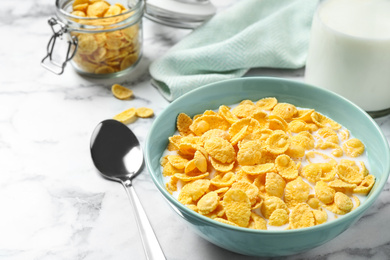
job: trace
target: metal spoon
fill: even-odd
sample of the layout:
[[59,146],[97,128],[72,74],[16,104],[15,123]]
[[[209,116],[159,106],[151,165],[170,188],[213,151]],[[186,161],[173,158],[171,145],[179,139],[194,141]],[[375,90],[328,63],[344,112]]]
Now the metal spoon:
[[132,179],[136,177],[141,171],[140,170],[144,164],[143,153],[137,138],[127,126],[115,120],[110,120],[103,121],[97,125],[92,135],[90,147],[92,159],[96,167],[100,172],[102,176],[108,179],[120,182],[124,187],[134,209],[137,224],[147,259],[166,259],[148,219],[135,191],[132,184]]

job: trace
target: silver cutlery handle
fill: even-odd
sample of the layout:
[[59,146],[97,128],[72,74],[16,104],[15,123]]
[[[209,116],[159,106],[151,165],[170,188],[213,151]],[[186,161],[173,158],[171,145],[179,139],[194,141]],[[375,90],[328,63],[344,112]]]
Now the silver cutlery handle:
[[127,180],[122,183],[127,193],[131,203],[133,207],[139,232],[141,237],[142,242],[145,253],[148,260],[164,260],[166,259],[159,243],[151,225],[136,193],[132,184],[131,180]]

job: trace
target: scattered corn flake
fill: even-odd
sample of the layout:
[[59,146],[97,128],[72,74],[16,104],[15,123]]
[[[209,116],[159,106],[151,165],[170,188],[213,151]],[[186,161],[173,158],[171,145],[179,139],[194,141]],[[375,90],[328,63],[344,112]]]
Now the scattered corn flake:
[[133,107],[132,107],[114,116],[113,119],[114,119],[124,124],[129,124],[133,122],[137,119],[136,114],[136,109]]
[[216,209],[219,203],[219,197],[217,193],[212,191],[206,194],[198,201],[197,206],[199,213],[203,214],[204,215],[208,214]]
[[308,200],[311,188],[309,184],[302,180],[302,179],[299,175],[296,179],[287,183],[285,189],[285,193],[284,198],[285,202],[289,208],[293,208],[294,207],[300,203],[306,202]]
[[228,129],[230,125],[223,117],[216,115],[203,115],[193,120],[193,121],[191,125],[189,126],[190,130],[198,136],[202,135],[206,132],[211,129],[217,129],[226,130]]
[[141,118],[149,118],[154,116],[154,112],[153,109],[145,107],[140,107],[136,109],[136,115]]
[[316,197],[317,198],[323,203],[325,204],[329,204],[333,203],[336,192],[333,188],[329,187],[327,183],[322,181],[318,181],[315,186],[314,188]]
[[287,155],[283,154],[277,157],[275,161],[275,165],[278,172],[284,179],[289,180],[293,180],[297,178],[298,176],[298,168],[294,161]]
[[219,115],[220,115],[227,121],[231,124],[232,124],[238,121],[239,119],[238,117],[233,114],[230,110],[230,108],[224,105],[223,105],[219,107],[219,112],[218,110]]
[[315,224],[317,225],[325,223],[328,219],[328,215],[326,211],[324,210],[315,210],[311,211],[313,212],[315,220]]
[[260,142],[256,140],[252,141],[250,141],[243,143],[238,146],[239,148],[237,155],[237,160],[240,165],[254,165],[259,163],[262,155],[262,146]]
[[314,226],[315,224],[315,218],[313,212],[307,204],[303,203],[298,203],[291,211],[289,217],[289,228],[292,229],[296,229]]
[[236,156],[235,150],[233,146],[226,140],[222,138],[216,137],[208,140],[204,143],[204,147],[210,156],[219,161],[223,163],[230,163],[234,161]]
[[298,110],[297,109],[294,105],[287,103],[279,103],[277,104],[276,104],[271,113],[274,115],[278,115],[279,116],[285,120],[290,120],[298,114]]
[[264,218],[269,219],[272,213],[277,209],[282,209],[286,211],[286,212],[290,212],[289,211],[286,204],[281,198],[273,196],[267,196],[263,201],[262,205],[261,206],[261,212],[264,217]]
[[251,204],[249,199],[247,195],[244,191],[237,189],[229,189],[225,194],[223,198],[223,205],[226,211],[227,220],[236,224],[242,227],[246,227],[248,226],[251,214]]
[[185,182],[189,182],[201,179],[203,179],[209,176],[209,173],[207,172],[203,173],[201,173],[197,175],[191,175],[191,176],[186,174],[180,173],[173,174],[175,175],[173,176]]
[[287,224],[289,219],[289,216],[287,211],[283,209],[277,209],[275,210],[274,210],[269,218],[268,224],[272,226],[281,226]]
[[289,138],[287,134],[283,131],[279,130],[277,130],[273,132],[266,141],[266,147],[269,152],[276,154],[281,154],[285,152],[288,149],[289,145]]
[[336,192],[335,196],[334,197],[334,202],[337,207],[341,210],[347,212],[351,211],[352,210],[354,206],[352,201],[350,197],[345,194],[341,192]]
[[229,135],[226,131],[219,129],[211,129],[204,133],[201,137],[201,139],[203,143],[210,139],[212,139],[216,137],[222,138],[226,140],[229,140]]
[[260,230],[267,230],[267,221],[263,218],[257,214],[252,212],[251,215],[250,222],[248,228]]
[[238,181],[234,183],[233,183],[231,187],[231,189],[238,189],[244,191],[247,195],[251,203],[252,206],[257,200],[259,192],[259,189],[253,184],[243,181]]
[[234,183],[236,179],[236,176],[232,171],[225,173],[220,173],[215,175],[210,181],[213,185],[219,188],[225,187],[229,187]]
[[272,97],[267,97],[269,98],[263,98],[256,102],[256,106],[260,108],[260,109],[267,110],[271,110],[275,107],[278,102],[276,98]]
[[195,152],[194,157],[194,163],[197,169],[198,169],[202,172],[206,172],[207,170],[207,160],[203,153],[198,150],[198,151]]
[[282,198],[284,194],[284,189],[286,185],[286,183],[284,179],[278,174],[273,172],[268,172],[266,175],[265,185],[265,189],[268,195],[277,197]]
[[357,157],[363,154],[365,147],[363,143],[358,139],[356,138],[352,138],[343,143],[342,147],[346,155],[350,156],[351,157]]
[[199,179],[188,183],[183,186],[179,194],[178,199],[183,205],[190,204],[196,201],[205,194],[210,185],[210,180],[206,179]]
[[111,88],[111,90],[114,96],[119,99],[121,100],[125,100],[128,99],[133,96],[133,92],[132,90],[125,87],[119,84],[113,84]]
[[375,176],[371,175],[367,175],[363,180],[357,187],[353,189],[353,192],[356,193],[367,195],[371,190],[375,183]]
[[230,163],[222,163],[215,159],[211,157],[210,156],[210,160],[211,164],[215,170],[219,172],[223,172],[223,173],[231,171],[234,167],[235,161],[234,161]]
[[336,180],[331,181],[328,183],[329,187],[333,188],[336,191],[344,192],[344,193],[348,192],[352,192],[357,186],[356,184],[351,184],[343,181],[339,179],[334,179]]
[[219,218],[214,218],[214,220],[222,223],[227,224],[234,226],[239,227],[238,225],[230,221],[223,218],[217,217]]
[[362,172],[361,172],[350,166],[340,164],[338,165],[337,166],[337,173],[339,178],[344,181],[351,184],[356,184],[356,185],[360,184],[363,180],[364,177],[363,176]]
[[192,134],[192,132],[189,128],[193,121],[192,120],[188,115],[184,113],[180,113],[177,117],[176,124],[176,126],[181,136],[186,136]]

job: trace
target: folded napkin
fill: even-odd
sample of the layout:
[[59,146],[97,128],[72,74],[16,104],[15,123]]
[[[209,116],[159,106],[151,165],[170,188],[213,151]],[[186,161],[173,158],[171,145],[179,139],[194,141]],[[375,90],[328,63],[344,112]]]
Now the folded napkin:
[[166,99],[171,101],[191,90],[209,83],[242,76],[251,68],[265,67],[270,68],[299,68],[305,66],[312,18],[319,0],[243,0],[219,13],[196,29],[174,46],[164,55],[152,63],[149,69],[152,77],[152,84],[158,88]]

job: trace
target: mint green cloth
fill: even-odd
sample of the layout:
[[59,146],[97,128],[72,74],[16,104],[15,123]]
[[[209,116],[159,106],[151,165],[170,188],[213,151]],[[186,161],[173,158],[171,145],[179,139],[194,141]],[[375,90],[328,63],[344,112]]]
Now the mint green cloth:
[[311,24],[318,0],[243,0],[219,13],[196,29],[174,46],[164,55],[152,63],[149,68],[153,84],[159,89],[165,98],[171,101],[192,90],[203,85],[227,79],[241,77],[251,68],[287,68],[291,69],[303,67],[306,60]]

